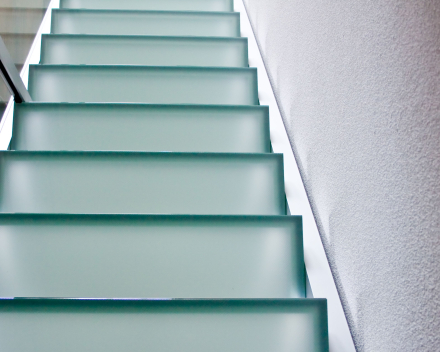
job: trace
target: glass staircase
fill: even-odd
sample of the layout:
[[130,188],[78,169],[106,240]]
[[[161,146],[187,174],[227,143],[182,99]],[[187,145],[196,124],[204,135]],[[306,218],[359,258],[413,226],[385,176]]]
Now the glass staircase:
[[179,351],[328,352],[327,300],[307,298],[301,217],[287,215],[282,154],[271,154],[268,107],[259,105],[256,69],[248,67],[246,38],[240,38],[239,18],[230,0],[61,0],[60,9],[53,10],[51,34],[42,36],[41,64],[29,67],[29,90],[34,102],[15,105],[11,150],[0,153],[0,346],[3,352],[108,351]]

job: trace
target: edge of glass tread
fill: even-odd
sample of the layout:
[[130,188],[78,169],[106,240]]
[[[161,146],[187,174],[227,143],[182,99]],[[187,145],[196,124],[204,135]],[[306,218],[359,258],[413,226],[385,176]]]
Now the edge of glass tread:
[[91,156],[148,156],[173,157],[177,156],[186,157],[220,158],[265,158],[280,159],[282,163],[283,154],[275,153],[234,153],[212,152],[172,152],[164,151],[160,152],[138,151],[89,151],[77,150],[71,151],[67,150],[49,151],[44,150],[40,151],[14,150],[0,150],[0,155],[24,155],[57,155],[82,156],[86,155]]
[[[122,64],[124,65],[110,64],[100,65],[94,64],[88,65],[90,64],[35,64],[29,65],[30,71],[40,67],[46,69],[57,68],[86,69],[107,69],[111,68],[116,69],[130,69],[163,70],[182,70],[182,69],[194,71],[245,71],[249,72],[253,71],[257,74],[257,68],[253,67],[233,67],[211,66],[161,66],[153,65],[155,66],[143,65],[132,65]],[[174,105],[203,105],[201,104],[171,104]],[[220,104],[207,104],[210,105],[222,105]],[[167,105],[166,103],[161,105]]]
[[170,35],[146,35],[142,34],[138,35],[131,35],[103,34],[76,34],[54,33],[48,33],[42,35],[43,40],[45,40],[44,38],[54,37],[59,38],[69,38],[67,39],[76,38],[110,38],[133,39],[158,39],[171,40],[182,39],[186,40],[215,41],[239,41],[248,42],[248,37],[227,37],[205,36],[196,36],[190,35],[186,36]]
[[205,16],[220,15],[240,17],[240,13],[232,11],[178,11],[174,10],[170,11],[164,10],[132,10],[126,9],[122,10],[106,9],[80,9],[60,8],[51,10],[55,13],[58,12],[83,12],[100,13],[98,12],[105,13],[116,13],[120,14],[127,13],[133,14],[134,13],[138,14],[141,13],[164,14],[172,15],[175,14],[192,14],[190,15],[199,14]]
[[[247,49],[248,37],[227,37],[213,36],[175,35],[146,35],[142,34],[138,35],[130,34],[125,35],[117,34],[76,34],[54,33],[42,34],[42,41],[49,40],[53,38],[66,39],[126,39],[134,40],[138,39],[140,40],[144,39],[169,40],[180,40],[178,39],[187,40],[202,41],[206,42],[210,41],[225,42],[244,42]],[[41,59],[42,61],[43,59],[44,46],[42,44]]]
[[175,307],[187,307],[192,309],[198,307],[202,308],[207,307],[218,308],[222,308],[226,306],[233,307],[247,307],[251,308],[255,306],[286,309],[301,306],[314,305],[323,309],[323,312],[327,313],[327,300],[324,298],[292,298],[270,299],[210,299],[164,298],[56,298],[34,297],[0,297],[0,308],[7,306],[18,305],[31,307],[41,305],[50,305],[54,307],[60,307],[65,306],[74,308],[77,307],[84,307],[93,306],[122,308],[127,307]]
[[302,231],[302,215],[225,215],[221,214],[217,215],[209,214],[129,214],[122,213],[118,214],[111,214],[105,213],[101,214],[87,213],[78,214],[70,213],[0,213],[0,221],[9,220],[57,220],[61,219],[70,220],[100,220],[135,221],[161,221],[165,220],[188,221],[204,221],[208,222],[221,220],[233,222],[233,221],[248,222],[260,222],[264,223],[277,222],[282,222],[291,223],[301,227],[300,230]]
[[168,108],[197,109],[223,109],[227,110],[240,109],[265,109],[269,113],[269,106],[265,105],[244,105],[222,104],[193,104],[189,103],[175,104],[146,103],[138,102],[65,102],[57,102],[34,101],[30,102],[24,102],[19,104],[15,104],[15,108],[26,107],[34,106],[32,107],[57,106],[80,106],[87,105],[88,107],[115,106],[121,107],[126,106],[144,108]]

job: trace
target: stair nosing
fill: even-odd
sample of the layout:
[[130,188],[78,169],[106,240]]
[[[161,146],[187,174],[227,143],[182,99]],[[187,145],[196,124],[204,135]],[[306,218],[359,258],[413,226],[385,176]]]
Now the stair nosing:
[[187,35],[189,36],[181,35],[182,36],[174,35],[142,35],[144,34],[136,35],[130,34],[126,35],[120,34],[80,34],[52,33],[42,34],[42,39],[47,40],[46,38],[82,38],[107,38],[111,39],[115,38],[128,39],[152,39],[175,40],[187,40],[214,41],[227,41],[248,42],[248,37],[238,37],[216,36],[199,36]]
[[133,13],[140,14],[150,13],[153,14],[186,14],[190,15],[190,14],[213,15],[232,15],[239,18],[241,13],[233,11],[183,11],[169,10],[171,11],[163,10],[133,10],[127,9],[123,10],[111,9],[73,9],[59,8],[57,9],[53,9],[53,13],[60,12],[74,12],[107,13],[117,13],[122,14],[126,13],[135,14]]
[[94,69],[105,68],[103,69],[114,68],[147,69],[175,70],[179,70],[206,71],[241,71],[248,72],[252,71],[257,72],[257,67],[234,67],[212,66],[190,66],[186,65],[178,66],[137,65],[130,65],[124,64],[120,65],[110,64],[48,64],[33,64],[28,66],[30,69],[34,69],[40,67],[47,69],[54,68],[79,68]]
[[231,109],[244,110],[269,110],[269,105],[244,105],[222,104],[191,104],[187,103],[181,104],[162,104],[158,103],[118,102],[59,102],[32,101],[34,102],[26,102],[15,105],[15,108],[42,106],[75,106],[80,107],[85,105],[89,107],[99,107],[110,106],[121,107],[128,106],[132,107],[159,108],[180,108],[184,109],[186,108],[190,109],[192,108],[209,109],[213,110],[218,109],[233,110]]
[[105,151],[93,150],[35,150],[0,150],[0,156],[7,155],[61,155],[78,156],[82,155],[91,156],[136,156],[179,157],[213,158],[235,158],[239,159],[244,158],[249,158],[282,159],[284,154],[278,153],[234,153],[226,152],[228,153],[218,152],[181,152],[163,151],[159,152],[139,151],[121,151],[117,150],[111,151],[103,150]]
[[72,306],[84,306],[91,303],[100,304],[103,306],[117,306],[122,307],[125,305],[164,306],[177,307],[183,305],[190,307],[196,306],[203,307],[208,304],[214,307],[221,307],[226,305],[233,306],[247,306],[251,307],[257,304],[264,306],[283,307],[290,306],[288,307],[300,306],[308,304],[327,306],[327,299],[325,298],[229,298],[136,298],[89,298],[67,297],[0,297],[0,306],[11,304],[26,304],[30,305],[49,304],[59,305],[62,304],[68,304]]
[[20,213],[0,212],[0,221],[7,219],[33,219],[38,220],[58,218],[70,219],[99,220],[107,219],[110,220],[120,220],[124,219],[133,220],[161,220],[168,219],[204,221],[218,220],[235,221],[241,221],[254,222],[255,220],[265,222],[278,222],[295,223],[299,225],[302,223],[302,215],[260,215],[256,214],[252,215],[246,214],[171,214],[167,213],[161,214],[129,213]]

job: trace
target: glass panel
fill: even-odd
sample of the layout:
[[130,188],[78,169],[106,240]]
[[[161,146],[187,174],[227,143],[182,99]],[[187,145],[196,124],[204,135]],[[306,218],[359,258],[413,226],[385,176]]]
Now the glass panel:
[[101,152],[4,152],[0,154],[1,168],[1,212],[19,212],[90,213],[223,214],[242,214],[285,215],[285,205],[282,154],[212,154]]
[[239,20],[239,14],[235,13],[159,12],[138,11],[72,10],[53,10],[52,21],[52,33],[57,34],[93,34],[116,35],[156,35],[201,36],[240,37]]
[[34,101],[59,102],[134,102],[166,104],[210,104],[253,105],[258,104],[257,77],[257,72],[255,68],[218,68],[123,66],[100,66],[36,65],[31,65],[29,76],[29,91]]
[[82,8],[95,9],[115,9],[119,10],[123,9],[138,10],[165,10],[188,11],[233,11],[233,0],[126,0],[122,1],[118,0],[60,0],[60,8],[69,8],[78,9]]
[[245,300],[227,301],[187,301],[175,300],[171,301],[59,300],[34,300],[0,300],[0,334],[3,352],[93,351],[98,352],[143,351],[220,352],[230,351],[251,352],[329,352],[326,301],[321,299],[311,299],[260,301]]
[[0,270],[0,297],[121,297],[240,298],[292,298],[305,296],[305,284],[301,217],[278,217],[170,216],[118,216],[0,215],[0,242],[3,250],[9,253],[1,264],[8,267],[7,273]]
[[177,37],[109,36],[80,35],[44,35],[42,44],[41,64],[117,64],[163,66],[202,66],[225,67],[247,67],[247,40],[242,38]]
[[14,133],[11,149],[16,150],[99,150],[209,152],[263,153],[270,151],[268,108],[261,106],[192,106],[136,104],[67,104],[34,103],[16,105],[14,112]]

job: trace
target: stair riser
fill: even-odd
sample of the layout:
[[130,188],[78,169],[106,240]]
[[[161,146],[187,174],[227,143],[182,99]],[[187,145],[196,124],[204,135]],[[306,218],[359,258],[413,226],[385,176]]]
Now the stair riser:
[[8,272],[0,271],[0,297],[7,297],[168,297],[193,298],[299,298],[305,296],[305,275],[300,218],[240,217],[130,216],[124,216],[0,215],[0,243],[14,243],[14,265]]
[[47,102],[133,102],[167,104],[218,104],[241,105],[258,105],[257,72],[254,68],[187,68],[165,67],[129,66],[77,66],[47,65],[34,65],[30,67],[29,80],[29,91],[34,101]]
[[122,1],[116,0],[60,0],[60,8],[83,9],[81,8],[94,9],[104,9],[127,10],[154,10],[177,11],[233,11],[233,0],[163,0],[159,1],[155,0],[126,0]]
[[197,36],[230,37],[240,37],[239,13],[210,13],[196,12],[192,13],[176,12],[111,11],[81,10],[54,10],[52,16],[52,26],[51,33],[56,34],[93,34],[116,35],[146,35],[169,36]]
[[43,35],[41,60],[41,64],[84,64],[139,65],[162,66],[201,66],[224,67],[247,67],[247,41],[240,38],[210,38],[200,37],[196,38],[178,37],[104,36]]
[[155,301],[151,302],[137,301],[68,301],[60,300],[53,302],[45,300],[4,300],[0,306],[0,329],[2,333],[2,351],[7,352],[23,351],[44,352],[51,351],[137,352],[152,351],[162,352],[177,351],[188,352],[219,351],[268,352],[329,352],[326,307],[326,300],[307,301],[303,300],[271,301],[213,301]]
[[285,215],[285,206],[282,155],[270,154],[207,154],[83,152],[4,152],[0,154],[1,166],[1,212],[52,213],[144,213],[177,214],[236,214]]
[[11,150],[105,150],[148,151],[200,152],[265,153],[270,151],[268,108],[260,106],[250,107],[194,106],[183,106],[119,104],[16,104],[14,111],[13,137],[11,143]]

